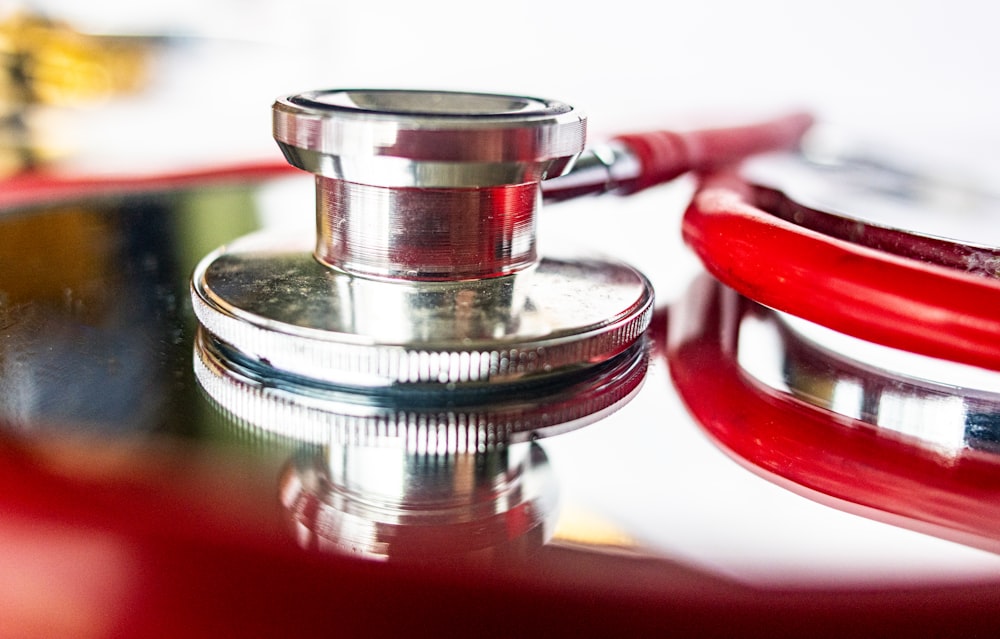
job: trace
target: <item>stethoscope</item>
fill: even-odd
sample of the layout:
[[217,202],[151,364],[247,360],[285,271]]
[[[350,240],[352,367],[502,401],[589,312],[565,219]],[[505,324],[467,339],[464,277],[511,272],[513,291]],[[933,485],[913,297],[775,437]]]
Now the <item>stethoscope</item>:
[[312,239],[269,233],[239,239],[205,258],[192,275],[192,306],[202,328],[195,360],[197,377],[219,404],[243,420],[311,441],[334,439],[342,446],[389,437],[419,443],[422,450],[460,451],[537,439],[575,428],[618,406],[633,392],[599,381],[600,398],[564,411],[556,399],[596,374],[631,380],[630,371],[644,368],[645,334],[652,318],[654,294],[647,277],[627,264],[583,255],[542,255],[537,246],[537,218],[543,199],[558,200],[589,193],[634,192],[694,170],[709,170],[765,150],[794,146],[812,119],[798,114],[760,125],[680,134],[663,131],[621,137],[585,151],[586,116],[564,102],[519,96],[428,91],[332,90],[286,96],[273,104],[273,134],[289,165],[315,175],[317,235]]
[[[636,393],[645,366],[649,326],[659,335],[652,286],[642,273],[625,264],[585,256],[553,258],[538,253],[535,226],[542,202],[600,193],[629,194],[693,172],[700,182],[683,219],[683,237],[715,280],[696,285],[687,302],[670,309],[670,337],[663,344],[677,391],[706,431],[747,466],[807,492],[995,549],[999,487],[993,454],[983,450],[939,450],[874,429],[859,416],[842,415],[808,398],[808,387],[774,389],[754,379],[735,359],[742,318],[771,313],[786,314],[868,342],[987,369],[1000,370],[998,287],[992,269],[999,251],[862,220],[812,204],[791,186],[749,177],[739,164],[751,155],[796,149],[813,120],[802,113],[751,126],[680,133],[663,131],[620,136],[603,145],[585,148],[586,117],[566,103],[528,97],[429,91],[333,90],[282,97],[273,106],[273,134],[290,165],[316,175],[317,235],[314,239],[267,234],[241,238],[204,258],[192,277],[192,305],[201,325],[194,365],[202,388],[237,419],[285,436],[347,447],[391,439],[407,450],[451,454],[538,439],[584,425],[615,409]],[[59,196],[89,188],[81,181],[26,185],[21,194],[46,187]],[[249,166],[230,172],[230,176],[274,175],[276,167]],[[803,349],[790,348],[785,375],[807,378],[792,356]]]

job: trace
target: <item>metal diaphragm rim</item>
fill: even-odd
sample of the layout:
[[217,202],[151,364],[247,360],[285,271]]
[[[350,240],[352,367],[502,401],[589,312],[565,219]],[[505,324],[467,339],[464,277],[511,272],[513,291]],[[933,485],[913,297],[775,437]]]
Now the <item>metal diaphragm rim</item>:
[[386,282],[353,276],[322,266],[295,238],[285,242],[269,235],[257,235],[211,254],[197,267],[192,280],[192,300],[196,317],[211,334],[249,357],[283,372],[325,382],[374,387],[402,384],[441,384],[455,386],[499,384],[546,378],[606,361],[637,342],[652,318],[653,290],[645,276],[625,264],[604,261],[543,259],[532,270],[504,277],[460,282],[416,283]]

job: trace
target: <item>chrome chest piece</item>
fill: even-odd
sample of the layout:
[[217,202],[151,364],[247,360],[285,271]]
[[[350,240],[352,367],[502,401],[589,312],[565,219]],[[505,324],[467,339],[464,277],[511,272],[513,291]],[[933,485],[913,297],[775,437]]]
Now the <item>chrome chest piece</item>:
[[641,338],[651,318],[653,294],[647,279],[626,265],[589,259],[572,260],[540,258],[536,240],[541,180],[566,173],[585,143],[585,118],[570,106],[549,100],[469,93],[377,90],[316,91],[280,99],[273,106],[273,134],[290,164],[316,175],[316,239],[262,234],[240,239],[203,259],[192,279],[193,306],[201,325],[194,367],[204,388],[223,408],[256,425],[316,442],[362,443],[387,434],[410,439],[418,426],[425,446],[475,450],[489,442],[513,442],[563,431],[612,408],[636,388],[644,366]]

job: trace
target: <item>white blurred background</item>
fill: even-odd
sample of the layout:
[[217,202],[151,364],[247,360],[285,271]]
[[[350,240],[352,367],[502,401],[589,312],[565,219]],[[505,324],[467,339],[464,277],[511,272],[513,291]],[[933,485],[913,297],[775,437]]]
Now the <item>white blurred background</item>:
[[[173,114],[154,128],[176,127],[172,143],[210,147],[225,134],[246,144],[255,136],[269,144],[267,119],[270,100],[278,94],[323,87],[395,87],[468,89],[529,94],[568,101],[590,114],[592,138],[637,127],[708,124],[805,106],[829,121],[901,146],[938,153],[945,159],[990,156],[1000,140],[1000,127],[993,126],[1000,99],[995,67],[1000,59],[1000,39],[995,36],[1000,7],[980,0],[929,1],[845,0],[826,2],[710,0],[684,3],[631,0],[548,3],[535,0],[505,0],[500,2],[373,0],[160,0],[136,3],[119,0],[40,0],[26,5],[94,33],[165,35],[194,38],[200,45],[175,54],[173,71],[161,73],[158,99],[171,98]],[[135,135],[126,135],[128,145],[137,147]]]

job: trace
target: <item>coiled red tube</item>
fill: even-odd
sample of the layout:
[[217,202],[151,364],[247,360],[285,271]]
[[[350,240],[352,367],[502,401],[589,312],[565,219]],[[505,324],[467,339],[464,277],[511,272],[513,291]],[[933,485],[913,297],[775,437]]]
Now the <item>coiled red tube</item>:
[[830,237],[776,217],[757,207],[749,188],[734,175],[726,173],[707,177],[684,215],[683,236],[713,276],[740,293],[763,304],[856,337],[903,350],[1000,371],[1000,281],[896,255]]

